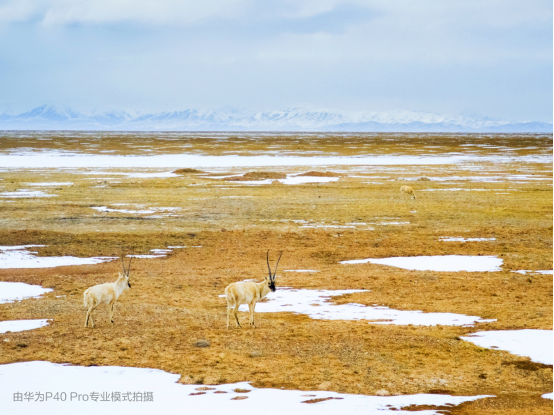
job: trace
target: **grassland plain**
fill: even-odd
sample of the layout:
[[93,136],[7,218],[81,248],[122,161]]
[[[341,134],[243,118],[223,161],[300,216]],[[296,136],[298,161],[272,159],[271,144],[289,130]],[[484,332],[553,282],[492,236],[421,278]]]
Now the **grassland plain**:
[[[192,153],[211,155],[287,154],[361,156],[367,154],[421,155],[467,154],[481,158],[461,164],[244,168],[231,167],[159,177],[137,177],[135,173],[157,173],[160,169],[100,169],[38,169],[0,169],[0,194],[39,189],[53,197],[0,197],[0,245],[42,244],[38,255],[117,256],[124,249],[140,254],[170,246],[186,246],[157,259],[136,259],[131,272],[132,289],[124,294],[116,307],[115,325],[109,324],[107,308],[97,310],[94,330],[84,328],[83,291],[91,285],[115,281],[120,263],[38,269],[0,269],[0,281],[25,282],[55,289],[41,298],[0,305],[0,320],[52,318],[50,325],[34,330],[1,335],[0,363],[41,360],[82,365],[116,365],[157,368],[182,375],[181,382],[204,384],[252,381],[254,386],[309,390],[320,389],[371,395],[385,388],[390,394],[447,393],[458,395],[492,394],[497,396],[448,408],[453,413],[505,414],[552,413],[552,402],[539,396],[552,390],[552,368],[499,350],[483,349],[459,338],[475,331],[530,328],[552,330],[552,275],[512,273],[516,270],[552,270],[552,164],[539,161],[552,154],[552,135],[318,135],[130,134],[10,133],[0,138],[1,154],[45,150],[117,155]],[[218,297],[229,283],[249,278],[260,280],[267,273],[265,254],[268,249],[273,253],[284,251],[279,270],[312,269],[318,273],[278,272],[277,286],[316,289],[365,289],[369,291],[334,298],[335,303],[381,304],[394,309],[458,313],[498,320],[473,327],[376,325],[363,321],[325,321],[288,313],[257,313],[257,329],[225,329],[226,301]],[[374,264],[342,265],[338,261],[373,257],[452,255],[496,255],[504,260],[501,272],[447,272],[413,271]],[[340,178],[335,182],[286,185],[276,181],[256,186],[224,176],[250,173],[254,179],[304,173],[311,170]],[[442,236],[496,239],[476,242],[444,242]],[[406,183],[415,189],[416,201],[400,194],[399,187]],[[197,339],[208,339],[209,348],[193,347]]]

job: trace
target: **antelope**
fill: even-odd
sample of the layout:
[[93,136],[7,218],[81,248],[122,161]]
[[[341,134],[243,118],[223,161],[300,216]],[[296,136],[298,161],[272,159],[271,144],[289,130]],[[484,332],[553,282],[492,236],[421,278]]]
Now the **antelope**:
[[270,291],[276,292],[275,281],[277,268],[283,252],[281,252],[275,268],[273,275],[269,264],[269,249],[266,255],[269,277],[266,276],[262,282],[257,283],[248,281],[232,283],[226,287],[225,292],[227,303],[227,328],[229,328],[229,321],[232,309],[236,321],[237,327],[242,327],[239,322],[237,313],[238,309],[241,304],[248,304],[250,314],[249,325],[254,326],[254,314],[256,303],[268,295]]
[[416,197],[413,189],[409,186],[402,186],[400,189],[400,190],[402,194],[405,193],[409,195],[411,195],[412,199],[415,199]]
[[93,310],[102,303],[107,304],[110,309],[110,320],[113,325],[114,321],[113,318],[115,303],[120,296],[127,288],[131,288],[131,285],[129,281],[129,275],[132,256],[131,257],[127,269],[125,269],[123,255],[122,256],[123,274],[119,272],[119,277],[115,283],[107,283],[96,285],[87,289],[84,293],[84,304],[88,310],[86,314],[85,327],[88,327],[89,320],[90,318],[91,327],[94,328],[94,323],[92,317]]

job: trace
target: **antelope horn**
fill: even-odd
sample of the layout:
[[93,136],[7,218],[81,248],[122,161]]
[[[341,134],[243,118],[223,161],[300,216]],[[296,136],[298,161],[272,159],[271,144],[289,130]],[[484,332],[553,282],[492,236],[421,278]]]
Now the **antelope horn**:
[[130,259],[127,270],[127,276],[129,276],[130,268],[131,268],[131,264],[133,257],[134,253],[134,249],[133,249]]
[[266,256],[267,263],[269,274],[270,280],[272,277],[272,275],[269,263],[269,251],[268,249]]
[[123,270],[124,272],[125,275],[126,273],[126,272],[124,264],[124,255],[122,251],[121,257]]
[[279,262],[283,252],[281,252],[278,260],[276,266],[275,271],[273,275],[273,279],[274,281],[276,277],[276,273]]

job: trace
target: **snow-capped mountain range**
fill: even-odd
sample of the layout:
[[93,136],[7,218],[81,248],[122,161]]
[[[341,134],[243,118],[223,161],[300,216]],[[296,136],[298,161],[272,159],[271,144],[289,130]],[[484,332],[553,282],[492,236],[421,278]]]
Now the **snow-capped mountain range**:
[[385,112],[345,112],[299,108],[276,111],[253,112],[234,110],[203,110],[189,109],[180,111],[133,115],[124,111],[84,114],[73,110],[44,105],[20,114],[0,113],[0,130],[89,130],[132,131],[305,131],[354,132],[522,132],[553,132],[553,123],[539,122],[513,122],[482,117],[448,116],[425,112],[402,111],[398,110]]

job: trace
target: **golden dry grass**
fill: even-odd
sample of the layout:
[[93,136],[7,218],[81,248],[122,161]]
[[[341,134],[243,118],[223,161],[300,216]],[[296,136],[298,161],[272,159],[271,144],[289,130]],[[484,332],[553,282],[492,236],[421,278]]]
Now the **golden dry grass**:
[[[1,281],[21,281],[55,289],[41,298],[0,305],[0,320],[51,318],[53,323],[40,329],[0,335],[0,363],[39,360],[87,365],[116,365],[158,368],[182,375],[181,382],[204,384],[250,381],[256,386],[371,394],[383,389],[395,394],[444,392],[459,395],[491,394],[498,397],[464,404],[452,409],[458,414],[552,413],[552,402],[539,396],[552,390],[552,368],[534,365],[528,359],[497,350],[483,349],[459,338],[479,330],[535,328],[552,329],[552,275],[511,273],[521,269],[540,270],[552,269],[552,181],[514,179],[515,175],[552,179],[551,165],[513,162],[497,164],[488,162],[472,165],[335,167],[324,170],[342,176],[338,181],[324,184],[248,186],[193,173],[169,178],[134,178],[123,175],[84,175],[85,170],[0,171],[0,192],[32,187],[32,182],[70,182],[74,185],[40,189],[58,196],[40,199],[1,199],[0,245],[44,244],[38,255],[117,256],[122,248],[140,253],[173,245],[189,246],[161,259],[136,259],[131,274],[133,287],[117,302],[114,326],[109,323],[107,308],[97,310],[94,330],[84,328],[83,290],[94,284],[115,281],[119,263],[45,269],[0,270]],[[343,155],[377,151],[381,154],[439,154],[446,151],[467,151],[469,143],[511,147],[519,155],[548,154],[552,136],[407,136],[379,135],[275,137],[213,139],[202,136],[162,142],[154,137],[109,134],[101,140],[95,136],[77,139],[69,134],[50,143],[32,136],[0,141],[0,150],[40,146],[70,150],[138,152],[140,146],[150,146],[160,152],[182,151],[185,145],[207,154],[264,152],[271,146],[290,152],[308,149]],[[277,285],[317,289],[367,289],[371,291],[335,298],[336,303],[380,304],[397,309],[468,314],[498,321],[472,328],[371,325],[363,321],[327,321],[286,313],[257,313],[257,329],[225,329],[225,300],[218,297],[229,283],[249,278],[260,279],[266,274],[265,251],[284,251],[280,269],[315,269],[319,274],[278,273]],[[377,257],[450,254],[497,255],[504,260],[503,271],[489,273],[412,271],[377,265],[340,265],[341,260]],[[440,236],[496,238],[485,242],[440,242]],[[121,212],[116,210],[142,210],[154,207],[179,207],[177,211],[148,214]],[[401,197],[398,188],[407,183],[419,194],[416,201]],[[476,182],[471,176],[498,176],[497,182]],[[218,169],[218,173],[243,174],[253,169]],[[301,168],[273,169],[279,174],[306,172]],[[450,178],[450,182],[414,180],[421,177]],[[210,348],[193,347],[198,339],[209,340]],[[481,155],[496,153],[499,149],[477,148]],[[102,205],[114,210],[106,213],[91,209]],[[410,222],[395,226],[389,222]],[[83,141],[100,145],[92,148]],[[328,225],[336,228],[309,228]]]

